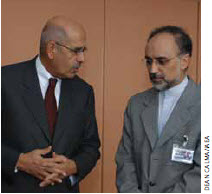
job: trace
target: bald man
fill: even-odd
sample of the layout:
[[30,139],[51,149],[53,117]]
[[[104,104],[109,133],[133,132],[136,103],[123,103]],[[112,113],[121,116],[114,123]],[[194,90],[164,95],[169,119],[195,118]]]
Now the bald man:
[[78,23],[70,19],[63,16],[57,16],[48,20],[41,33],[40,50],[40,54],[31,60],[8,66],[2,67],[2,172],[2,192],[55,192],[59,193],[68,192],[79,192],[79,182],[92,170],[100,156],[99,149],[100,144],[95,115],[94,94],[91,86],[77,76],[79,69],[84,61],[84,52],[86,48],[86,34],[84,28]]

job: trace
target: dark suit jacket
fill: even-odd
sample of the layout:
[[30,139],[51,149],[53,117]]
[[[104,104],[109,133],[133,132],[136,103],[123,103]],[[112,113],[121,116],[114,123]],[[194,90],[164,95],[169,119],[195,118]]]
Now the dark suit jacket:
[[[158,99],[158,92],[153,89],[140,93],[132,97],[125,112],[123,134],[116,156],[117,170],[117,176],[116,180],[117,186],[119,192],[166,193],[176,193],[187,192],[192,193],[201,191],[200,183],[201,185],[201,104],[200,87],[197,87],[193,81],[189,80],[188,84],[170,116],[159,139],[157,137]],[[183,148],[195,151],[192,165],[181,162],[176,162],[171,160],[173,147],[173,143],[182,146],[184,141],[184,135],[187,135],[188,139],[187,145]]]
[[35,149],[45,148],[51,144],[55,153],[62,154],[76,162],[79,180],[83,179],[92,169],[95,165],[100,156],[99,149],[100,144],[95,116],[94,95],[92,87],[77,76],[72,79],[62,79],[57,125],[56,125],[53,139],[51,140],[49,133],[44,103],[35,66],[35,59],[28,61],[13,65],[7,66],[2,68],[2,150],[2,192],[78,192],[79,188],[78,183],[72,188],[68,178],[60,184],[43,188],[39,187],[40,180],[24,172],[13,173],[15,166],[20,153],[30,152]]

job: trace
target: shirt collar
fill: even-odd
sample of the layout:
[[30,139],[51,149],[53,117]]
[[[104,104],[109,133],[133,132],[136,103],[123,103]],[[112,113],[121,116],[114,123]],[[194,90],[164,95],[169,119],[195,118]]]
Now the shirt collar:
[[180,96],[183,92],[188,83],[188,78],[186,75],[185,77],[181,83],[164,91],[165,96]]
[[40,58],[39,54],[36,60],[36,66],[37,72],[39,77],[41,77],[41,79],[50,80],[48,79],[53,78],[58,80],[60,79],[56,78],[53,76],[47,71],[45,67],[42,63],[40,59]]

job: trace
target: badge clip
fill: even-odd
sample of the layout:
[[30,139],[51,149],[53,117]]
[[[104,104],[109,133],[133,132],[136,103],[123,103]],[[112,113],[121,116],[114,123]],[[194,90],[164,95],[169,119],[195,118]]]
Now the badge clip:
[[188,136],[186,135],[183,136],[184,140],[184,141],[182,145],[183,147],[187,147],[186,146],[188,142]]

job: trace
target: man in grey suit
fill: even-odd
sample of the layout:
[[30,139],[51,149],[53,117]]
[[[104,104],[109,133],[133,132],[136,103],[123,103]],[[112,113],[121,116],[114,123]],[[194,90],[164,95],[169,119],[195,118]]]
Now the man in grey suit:
[[119,192],[148,192],[152,193],[157,192],[165,192],[169,193],[176,192],[201,192],[201,129],[200,125],[201,119],[201,104],[200,87],[195,84],[187,75],[187,70],[191,62],[192,50],[192,42],[188,34],[182,28],[175,26],[164,26],[155,29],[151,32],[146,45],[144,62],[148,69],[153,88],[136,95],[131,98],[125,111],[124,120],[123,135],[116,154],[117,172],[116,183]]

